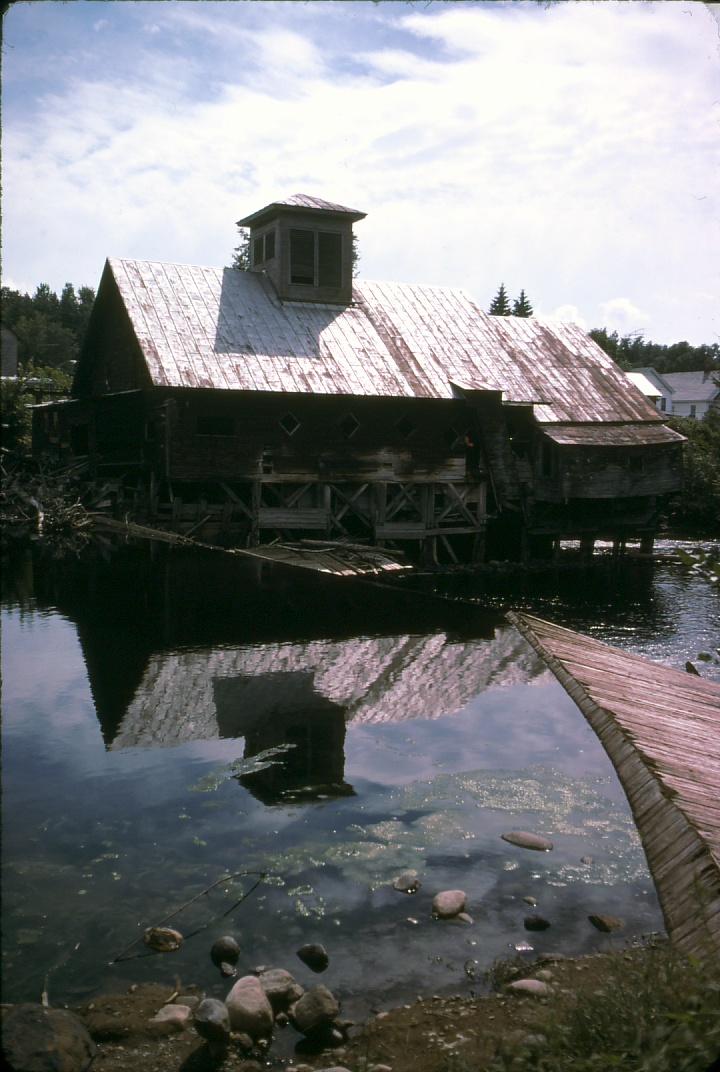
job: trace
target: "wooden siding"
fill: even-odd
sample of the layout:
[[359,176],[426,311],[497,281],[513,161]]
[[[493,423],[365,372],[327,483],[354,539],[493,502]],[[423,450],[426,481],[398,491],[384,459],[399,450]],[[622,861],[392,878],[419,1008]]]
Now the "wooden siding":
[[720,685],[662,666],[539,619],[511,612],[508,617],[544,659],[600,738],[623,784],[643,843],[671,940],[685,953],[712,960],[720,957]]
[[538,501],[563,502],[572,499],[590,500],[597,499],[605,500],[662,495],[678,491],[682,483],[682,457],[679,445],[672,444],[646,447],[614,448],[563,447],[553,448],[552,474],[544,474],[542,470],[542,451],[537,451],[533,495]]

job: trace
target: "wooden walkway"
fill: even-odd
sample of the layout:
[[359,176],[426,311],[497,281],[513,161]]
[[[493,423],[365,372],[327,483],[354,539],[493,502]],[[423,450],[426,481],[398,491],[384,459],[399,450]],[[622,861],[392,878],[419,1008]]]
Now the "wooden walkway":
[[507,616],[539,653],[580,709],[599,737],[615,767],[630,804],[654,880],[669,937],[681,951],[702,958],[720,958],[720,686],[696,676],[669,668],[528,615],[511,612]]

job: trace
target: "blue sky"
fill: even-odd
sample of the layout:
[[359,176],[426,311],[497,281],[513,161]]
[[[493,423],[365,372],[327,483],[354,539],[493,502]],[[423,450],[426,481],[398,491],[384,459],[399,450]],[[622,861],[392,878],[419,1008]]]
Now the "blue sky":
[[224,266],[236,241],[235,220],[276,198],[303,191],[368,212],[358,227],[362,277],[463,287],[486,308],[502,280],[513,297],[524,287],[538,312],[625,331],[640,331],[655,341],[720,342],[720,141],[720,5],[695,2],[423,3],[252,0],[127,2],[123,0],[15,3],[5,17],[3,52],[3,280],[30,292],[41,282],[97,285],[106,255]]

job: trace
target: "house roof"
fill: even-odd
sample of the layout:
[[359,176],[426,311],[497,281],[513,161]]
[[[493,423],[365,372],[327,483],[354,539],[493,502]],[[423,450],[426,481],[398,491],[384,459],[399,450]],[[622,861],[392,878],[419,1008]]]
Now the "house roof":
[[351,306],[279,301],[270,282],[260,273],[153,262],[111,259],[108,265],[127,311],[154,386],[381,397],[451,399],[459,391],[499,391],[506,403],[533,404],[538,422],[610,422],[661,423],[657,412],[611,360],[577,325],[530,318],[488,316],[462,290],[422,285],[357,281]]
[[684,436],[663,424],[635,423],[612,424],[608,422],[587,424],[565,425],[558,424],[543,426],[543,432],[558,445],[587,446],[614,446],[621,447],[654,445],[675,442],[679,443],[685,440]]
[[674,402],[682,401],[695,402],[711,401],[720,395],[720,373],[705,373],[701,371],[670,373],[663,374],[663,378],[672,389]]
[[662,393],[658,385],[652,382],[644,373],[637,371],[630,371],[626,373],[629,380],[648,398],[660,398]]
[[275,201],[245,217],[237,222],[238,226],[248,226],[259,223],[280,213],[299,209],[348,217],[353,223],[365,218],[366,213],[334,203],[309,195],[298,193],[287,198]]

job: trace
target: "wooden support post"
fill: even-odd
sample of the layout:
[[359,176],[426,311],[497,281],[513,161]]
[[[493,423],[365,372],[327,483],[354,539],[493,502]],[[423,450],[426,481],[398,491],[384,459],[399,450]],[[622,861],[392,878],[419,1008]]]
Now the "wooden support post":
[[262,489],[262,483],[260,480],[252,481],[251,492],[251,521],[249,535],[250,546],[257,546],[259,542],[259,519]]
[[586,535],[581,537],[580,544],[581,557],[588,562],[592,558],[594,550],[595,536]]
[[654,547],[654,533],[645,534],[641,537],[640,546],[640,552],[643,554],[652,555]]

